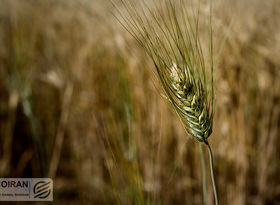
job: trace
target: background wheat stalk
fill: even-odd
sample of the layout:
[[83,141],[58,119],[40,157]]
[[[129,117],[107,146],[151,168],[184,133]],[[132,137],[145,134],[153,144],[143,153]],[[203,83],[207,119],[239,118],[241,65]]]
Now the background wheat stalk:
[[[208,51],[206,56],[201,39],[201,32],[199,28],[200,3],[197,10],[193,9],[193,5],[189,2],[183,1],[164,0],[158,4],[154,2],[149,4],[142,0],[137,10],[134,3],[130,1],[119,0],[119,5],[114,4],[118,12],[117,18],[124,27],[137,41],[145,50],[150,57],[156,69],[156,73],[166,95],[183,124],[187,133],[200,142],[204,142],[207,146],[209,151],[212,178],[216,204],[218,204],[213,168],[213,159],[211,149],[207,139],[212,133],[214,92],[213,87],[213,67],[211,13],[211,5],[210,8],[208,38]],[[119,6],[124,8],[122,11]]]

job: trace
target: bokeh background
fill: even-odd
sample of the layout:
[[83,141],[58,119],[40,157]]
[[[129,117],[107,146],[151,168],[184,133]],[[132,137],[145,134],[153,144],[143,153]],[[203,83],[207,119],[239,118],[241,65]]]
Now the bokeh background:
[[[202,204],[201,167],[198,142],[187,136],[178,118],[164,98],[163,93],[153,72],[153,67],[147,56],[134,40],[118,23],[112,14],[116,13],[110,2],[102,0],[1,0],[0,11],[0,177],[51,177],[54,181],[54,204],[193,204]],[[280,0],[213,0],[213,29],[215,56],[215,112],[213,133],[209,139],[214,153],[215,168],[220,204],[243,205],[280,204],[280,31]],[[209,172],[208,176],[208,204],[214,204]],[[208,21],[202,16],[207,10],[207,2],[202,1],[201,7],[202,21]]]

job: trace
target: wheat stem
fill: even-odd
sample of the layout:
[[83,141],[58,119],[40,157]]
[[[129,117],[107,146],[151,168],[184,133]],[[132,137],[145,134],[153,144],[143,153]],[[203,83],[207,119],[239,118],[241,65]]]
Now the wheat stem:
[[218,197],[216,185],[214,170],[214,166],[213,157],[212,151],[210,145],[207,140],[205,140],[205,144],[207,145],[210,161],[210,165],[211,177],[213,189],[215,200],[215,205],[218,205]]
[[204,144],[200,143],[200,152],[201,160],[202,172],[202,176],[203,192],[203,205],[207,205],[207,188],[206,173],[206,163],[203,149],[203,145]]

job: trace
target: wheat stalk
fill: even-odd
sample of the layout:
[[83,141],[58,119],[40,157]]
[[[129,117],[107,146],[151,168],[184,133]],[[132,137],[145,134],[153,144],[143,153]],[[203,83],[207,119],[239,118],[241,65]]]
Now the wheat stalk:
[[[119,0],[120,5],[113,4],[118,12],[117,19],[145,50],[152,60],[155,67],[156,73],[168,100],[170,101],[188,133],[200,142],[204,142],[207,146],[209,151],[212,178],[216,204],[218,204],[213,168],[213,160],[211,148],[207,140],[212,133],[214,92],[213,85],[213,64],[211,16],[210,17],[210,23],[208,35],[209,39],[208,50],[208,55],[205,55],[201,40],[201,34],[199,31],[199,24],[200,8],[196,12],[192,9],[187,9],[185,0],[176,1],[172,0],[164,0],[157,5],[154,1],[148,5],[145,0],[140,1],[141,5],[136,9],[135,2],[129,1]],[[125,8],[120,10],[121,5]]]

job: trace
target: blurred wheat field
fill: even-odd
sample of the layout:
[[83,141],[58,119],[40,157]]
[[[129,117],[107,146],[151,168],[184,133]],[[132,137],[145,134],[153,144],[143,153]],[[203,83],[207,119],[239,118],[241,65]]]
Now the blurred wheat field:
[[[152,64],[143,50],[118,23],[112,14],[116,12],[109,1],[95,0],[2,0],[0,10],[0,177],[39,177],[48,176],[54,179],[54,202],[58,204],[193,204],[202,204],[201,167],[198,144],[186,134],[179,120],[166,101],[161,95],[162,91],[152,71]],[[216,177],[220,204],[243,205],[280,204],[280,53],[280,0],[235,0],[213,0],[213,27],[215,62],[215,109],[213,133],[209,140],[214,153]],[[208,172],[208,204],[213,204],[210,176]],[[207,1],[201,1],[202,18],[207,9]]]

